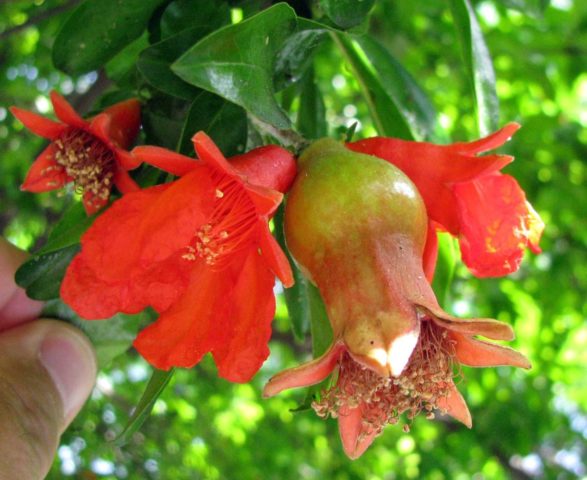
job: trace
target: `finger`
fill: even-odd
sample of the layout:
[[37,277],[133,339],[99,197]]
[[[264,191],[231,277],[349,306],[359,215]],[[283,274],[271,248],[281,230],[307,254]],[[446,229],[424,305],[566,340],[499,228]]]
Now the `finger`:
[[96,360],[92,346],[80,331],[62,322],[53,320],[41,320],[18,326],[0,334],[0,441],[0,478],[43,479],[52,464],[60,435],[78,412],[92,390],[96,373]]
[[4,239],[0,237],[0,331],[6,330],[15,326],[35,319],[39,314],[42,308],[42,303],[28,298],[24,290],[16,285],[14,281],[14,275],[19,266],[25,261],[28,255],[11,244]]

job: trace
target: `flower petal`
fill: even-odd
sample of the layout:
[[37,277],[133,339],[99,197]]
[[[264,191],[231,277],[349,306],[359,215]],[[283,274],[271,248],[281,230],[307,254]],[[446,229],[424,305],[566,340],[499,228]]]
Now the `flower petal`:
[[449,393],[447,397],[443,397],[438,400],[438,408],[447,412],[446,413],[462,423],[469,428],[472,428],[472,418],[466,403],[462,396],[452,381],[451,383]]
[[114,183],[120,192],[124,194],[138,191],[141,189],[137,184],[124,169],[117,168],[114,173]]
[[132,154],[132,153],[125,150],[120,149],[116,148],[114,152],[116,157],[117,162],[120,167],[126,170],[131,170],[136,168],[142,163],[140,159]]
[[286,389],[309,386],[319,383],[331,374],[338,363],[341,355],[346,349],[343,342],[339,341],[332,344],[330,348],[321,356],[311,361],[290,369],[285,370],[272,377],[264,387],[263,394],[265,398],[274,396]]
[[283,194],[277,191],[255,185],[245,184],[245,187],[254,205],[258,215],[266,218],[270,217],[275,213],[283,198]]
[[236,280],[231,297],[223,299],[228,305],[226,316],[218,331],[212,351],[216,363],[218,367],[219,376],[233,382],[247,382],[254,376],[269,355],[268,343],[271,336],[271,325],[275,312],[275,299],[273,291],[275,279],[256,249],[252,248],[248,254]]
[[136,99],[130,99],[115,104],[105,109],[103,113],[108,115],[111,120],[109,124],[109,128],[107,133],[109,138],[120,148],[125,149],[129,147],[134,141],[139,131],[141,121],[140,108],[140,102]]
[[81,129],[86,130],[88,129],[88,123],[80,117],[66,100],[60,95],[56,91],[52,91],[50,94],[51,101],[56,115],[62,122],[70,126]]
[[202,161],[207,164],[232,177],[240,175],[233,167],[226,159],[222,153],[210,137],[200,130],[192,138],[197,156]]
[[470,182],[454,185],[454,191],[456,196],[461,226],[460,244],[463,260],[472,272],[479,277],[501,276],[515,271],[519,268],[526,246],[531,244],[534,249],[538,248],[537,244],[544,228],[544,224],[534,210],[530,208],[523,191],[510,175],[494,174]]
[[140,146],[133,149],[131,153],[141,161],[177,176],[183,176],[193,170],[202,166],[202,162],[197,160],[171,151],[161,147],[151,146]]
[[133,345],[148,362],[157,368],[167,370],[173,367],[191,368],[200,361],[202,357],[213,349],[220,330],[224,329],[227,312],[226,296],[231,294],[233,278],[228,278],[225,271],[214,271],[202,261],[195,261],[193,267],[191,281],[184,293],[170,309],[163,312],[157,320],[139,333]]
[[259,231],[259,244],[262,256],[268,266],[271,270],[281,281],[286,289],[294,285],[294,279],[292,270],[288,260],[285,254],[276,240],[271,233],[265,221],[260,220],[258,229]]
[[346,406],[341,407],[339,413],[338,418],[339,430],[341,439],[345,453],[350,459],[356,459],[362,455],[374,440],[377,435],[374,430],[367,431],[363,423],[363,413],[364,403],[361,406],[353,408]]
[[65,172],[64,168],[56,163],[54,156],[56,148],[52,142],[48,147],[46,147],[32,164],[22,185],[21,190],[37,193],[49,191],[61,188],[67,183],[73,180]]
[[28,129],[37,135],[47,139],[54,140],[58,138],[68,127],[62,123],[56,122],[44,117],[31,112],[14,107],[10,107],[11,113]]
[[93,215],[103,208],[109,201],[109,195],[105,198],[94,194],[94,193],[87,189],[82,196],[82,201],[86,212],[88,216]]
[[423,318],[427,318],[442,328],[465,335],[481,335],[494,340],[502,340],[509,341],[515,338],[514,332],[510,325],[494,319],[483,318],[469,319],[463,319],[452,316],[442,310],[441,308],[428,305],[419,307],[419,313]]
[[453,145],[459,146],[458,150],[472,154],[482,153],[499,147],[508,141],[521,126],[521,125],[515,122],[510,122],[497,131],[485,137],[473,142],[459,143]]
[[473,367],[513,366],[527,369],[531,368],[531,364],[525,356],[511,348],[493,344],[475,339],[455,332],[451,332],[450,337],[455,343],[456,356],[461,364]]

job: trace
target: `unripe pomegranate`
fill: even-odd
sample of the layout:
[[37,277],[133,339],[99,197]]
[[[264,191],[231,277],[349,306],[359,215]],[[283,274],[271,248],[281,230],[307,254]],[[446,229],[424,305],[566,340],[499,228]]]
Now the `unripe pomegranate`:
[[401,373],[418,338],[419,322],[412,300],[419,295],[428,296],[432,294],[427,283],[422,281],[423,292],[403,292],[408,283],[406,265],[421,271],[421,262],[427,231],[427,216],[423,200],[413,183],[395,166],[373,156],[352,152],[333,139],[322,139],[310,146],[299,159],[299,173],[288,198],[285,214],[285,232],[288,247],[296,260],[321,291],[335,335],[344,340],[355,360],[385,375]]

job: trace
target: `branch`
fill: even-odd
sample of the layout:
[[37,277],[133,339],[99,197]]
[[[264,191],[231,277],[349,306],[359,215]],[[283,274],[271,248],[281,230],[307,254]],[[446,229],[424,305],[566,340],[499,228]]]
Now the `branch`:
[[0,33],[0,41],[12,35],[38,24],[45,20],[62,13],[76,6],[83,0],[70,0],[62,5],[43,12],[31,17],[24,23],[8,29]]

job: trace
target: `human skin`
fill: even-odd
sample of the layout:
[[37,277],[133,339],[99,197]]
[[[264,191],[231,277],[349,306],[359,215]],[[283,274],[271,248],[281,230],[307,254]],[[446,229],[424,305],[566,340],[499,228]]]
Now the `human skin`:
[[43,304],[29,299],[23,290],[14,283],[14,273],[27,255],[0,237],[0,479],[43,479],[51,467],[60,436],[77,414],[93,388],[97,369],[94,350],[88,339],[78,330],[63,322],[38,318]]

